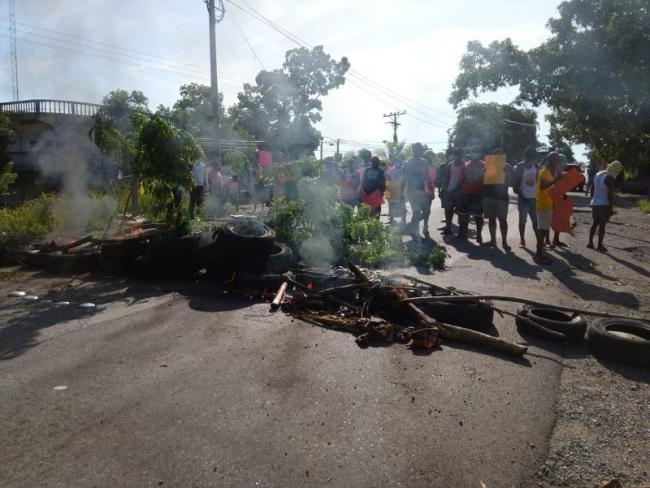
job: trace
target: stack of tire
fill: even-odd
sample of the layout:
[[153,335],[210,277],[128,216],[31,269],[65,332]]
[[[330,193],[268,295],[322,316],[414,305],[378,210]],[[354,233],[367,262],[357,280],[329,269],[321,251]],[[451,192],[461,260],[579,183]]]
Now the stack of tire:
[[141,256],[136,259],[136,267],[139,273],[147,278],[161,279],[170,278],[182,278],[191,275],[193,271],[191,264],[193,254],[198,247],[201,239],[201,233],[196,232],[191,234],[181,235],[169,235],[161,234],[152,239],[145,255]]
[[293,253],[288,246],[275,240],[276,235],[274,230],[265,224],[252,220],[232,220],[219,229],[216,245],[220,259],[221,274],[234,276],[234,285],[238,288],[244,290],[263,290],[272,291],[277,289],[284,279],[282,275],[293,266]]
[[[606,359],[637,367],[650,368],[650,324],[637,320],[617,318],[603,318],[595,320],[590,324],[580,315],[551,308],[526,305],[518,310],[516,322],[518,331],[523,335],[557,342],[576,343],[586,339],[588,346],[594,355]],[[530,321],[534,322],[538,327],[533,326]]]

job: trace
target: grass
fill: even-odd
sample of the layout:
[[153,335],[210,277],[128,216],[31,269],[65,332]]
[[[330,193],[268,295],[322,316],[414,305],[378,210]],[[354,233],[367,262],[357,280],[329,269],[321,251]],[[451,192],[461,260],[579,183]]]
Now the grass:
[[52,213],[53,197],[48,195],[42,195],[41,197],[24,203],[18,207],[10,208],[0,208],[0,252],[20,251],[31,243],[49,234],[55,228],[55,220]]
[[644,212],[648,214],[650,214],[650,200],[640,200],[638,203],[639,208]]

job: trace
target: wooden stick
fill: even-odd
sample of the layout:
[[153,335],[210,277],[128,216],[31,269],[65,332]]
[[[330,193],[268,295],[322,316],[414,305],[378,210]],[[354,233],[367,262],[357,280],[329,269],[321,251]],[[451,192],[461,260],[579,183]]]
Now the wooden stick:
[[277,311],[280,308],[288,287],[288,282],[286,281],[281,284],[270,306],[270,311],[273,312]]
[[317,291],[309,288],[286,274],[284,274],[287,281],[306,293],[329,301],[333,303],[344,306],[355,312],[360,313],[360,308],[354,305],[347,302],[334,297],[328,295],[324,295]]
[[351,290],[368,287],[370,285],[367,283],[354,283],[352,284],[344,285],[336,287],[327,288],[319,291],[319,293],[324,294],[331,294],[343,291]]
[[527,347],[479,332],[438,322],[432,318],[412,303],[407,303],[408,307],[420,320],[424,325],[438,327],[442,338],[450,340],[469,344],[517,357],[523,356],[527,351]]
[[542,334],[550,339],[553,339],[561,341],[567,341],[567,337],[565,334],[551,330],[536,322],[529,318],[522,315],[518,315],[508,311],[492,306],[490,307],[500,314],[508,315],[523,321],[535,329],[541,334]]
[[[542,308],[548,308],[568,312],[599,317],[619,319],[629,319],[632,317],[621,315],[580,309],[556,305],[547,304],[530,300],[514,297],[495,295],[470,295],[468,296],[447,296],[425,297],[417,297],[402,299],[399,302],[404,303],[433,302],[441,301],[448,302],[488,300],[504,301],[521,303]],[[647,319],[636,319],[643,321],[647,321]]]
[[351,271],[355,276],[358,281],[365,282],[369,282],[370,280],[366,274],[355,264],[349,261],[348,266]]

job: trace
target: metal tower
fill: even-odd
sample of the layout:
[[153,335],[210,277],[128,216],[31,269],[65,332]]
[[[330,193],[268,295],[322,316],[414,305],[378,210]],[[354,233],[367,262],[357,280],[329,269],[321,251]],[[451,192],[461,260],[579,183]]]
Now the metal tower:
[[12,93],[14,101],[19,101],[19,96],[18,67],[17,60],[16,35],[15,1],[16,0],[9,0],[9,9],[10,31],[10,46],[12,85]]

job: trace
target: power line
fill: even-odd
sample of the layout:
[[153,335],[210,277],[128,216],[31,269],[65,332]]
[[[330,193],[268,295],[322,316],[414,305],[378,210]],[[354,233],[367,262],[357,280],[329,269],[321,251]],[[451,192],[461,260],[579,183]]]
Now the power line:
[[[421,110],[420,107],[422,107],[450,118],[455,118],[455,117],[433,109],[414,100],[407,98],[395,91],[378,83],[366,76],[354,70],[350,70],[348,74],[351,77],[356,78],[358,82],[368,85],[387,96],[400,102],[404,105],[408,105],[414,110],[421,113],[423,116],[444,124],[448,124],[448,122],[440,120]],[[233,0],[226,0],[239,9],[267,25],[297,45],[305,47],[312,48],[312,45],[263,15],[249,5],[245,0],[240,0],[249,8],[244,8]]]
[[260,65],[263,70],[266,69],[263,62],[261,60],[249,39],[242,28],[240,24],[235,17],[233,12],[231,12],[231,17],[235,25],[247,44],[252,53],[254,57]]

